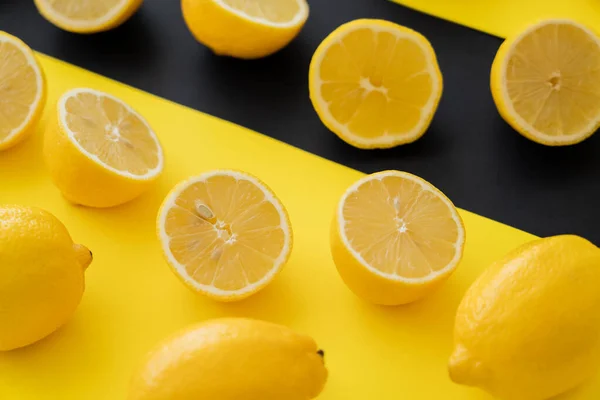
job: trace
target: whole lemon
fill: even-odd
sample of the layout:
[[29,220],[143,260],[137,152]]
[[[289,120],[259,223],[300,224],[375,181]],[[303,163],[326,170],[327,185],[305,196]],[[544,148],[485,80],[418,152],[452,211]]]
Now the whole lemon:
[[314,340],[281,325],[251,319],[235,318],[224,318],[203,322],[176,334],[151,351],[143,366],[133,378],[128,400],[195,400],[199,399],[222,400],[306,400],[315,398],[322,390],[327,378],[327,371],[324,365],[323,352],[318,349]]
[[562,235],[534,241],[520,247],[495,263],[480,276],[466,293],[458,309],[455,324],[455,347],[449,362],[450,378],[457,383],[480,387],[499,398],[514,400],[536,400],[550,398],[577,386],[592,375],[600,365],[600,249],[581,237],[570,235]]
[[74,244],[65,226],[51,214],[38,208],[9,205],[0,205],[0,351],[5,351],[29,345],[47,336],[63,325],[77,308],[84,290],[84,271],[92,260],[92,253],[82,245]]

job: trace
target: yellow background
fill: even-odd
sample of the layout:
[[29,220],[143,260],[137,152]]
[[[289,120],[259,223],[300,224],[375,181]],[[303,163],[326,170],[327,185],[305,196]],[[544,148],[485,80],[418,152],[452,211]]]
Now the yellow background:
[[[331,378],[320,400],[375,400],[490,399],[483,392],[454,385],[447,376],[446,361],[451,351],[453,316],[461,296],[478,274],[495,258],[534,236],[466,212],[461,212],[467,227],[467,244],[463,263],[443,288],[429,298],[409,306],[388,308],[370,305],[355,297],[343,284],[331,261],[328,242],[329,226],[339,195],[362,174],[240,127],[128,87],[45,56],[40,56],[48,80],[49,97],[43,124],[35,136],[19,147],[0,154],[0,202],[34,205],[50,210],[66,224],[75,240],[90,247],[95,258],[87,273],[87,292],[74,318],[60,331],[34,346],[0,355],[0,399],[39,400],[125,400],[129,377],[142,355],[160,339],[193,322],[220,316],[247,316],[278,322],[314,336],[325,352]],[[254,173],[270,185],[289,210],[295,234],[295,246],[289,264],[271,286],[242,303],[220,304],[193,294],[175,278],[161,257],[155,233],[155,217],[159,204],[172,186],[182,178],[215,168],[234,168]],[[74,86],[86,86],[116,94],[146,116],[163,143],[166,154],[165,175],[149,193],[126,205],[106,211],[73,206],[65,201],[51,183],[41,158],[41,135],[49,115],[55,112],[55,103],[59,94]],[[577,391],[571,399],[600,398],[600,380]]]
[[418,10],[501,37],[505,37],[521,30],[527,25],[540,19],[552,17],[571,18],[586,24],[593,29],[600,30],[600,1],[596,0],[390,0]]

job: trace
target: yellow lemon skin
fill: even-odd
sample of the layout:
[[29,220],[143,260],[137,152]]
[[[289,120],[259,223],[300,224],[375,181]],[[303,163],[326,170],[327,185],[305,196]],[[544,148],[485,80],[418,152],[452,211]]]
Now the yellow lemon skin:
[[256,320],[239,318],[223,318],[203,322],[180,332],[166,340],[149,353],[143,366],[133,377],[128,400],[195,400],[200,399],[223,400],[306,400],[315,398],[322,390],[327,378],[327,371],[324,365],[323,352],[319,351],[313,339],[280,325]]
[[43,210],[35,208],[0,204],[0,351],[7,351],[29,345],[47,336],[63,325],[71,316],[79,304],[84,290],[84,272],[92,259],[91,252],[82,245],[74,244],[65,226],[51,214]]
[[600,263],[600,249],[580,236],[563,235],[533,241],[515,250],[489,267],[467,291],[457,311],[454,334],[455,347],[449,362],[450,377],[454,382],[482,388],[500,399],[521,400],[538,400],[550,398],[575,387],[594,374],[600,364]]
[[275,26],[240,17],[234,13],[226,10],[216,0],[182,0],[181,4],[184,20],[190,31],[196,40],[208,47],[217,55],[234,57],[244,59],[255,59],[265,57],[278,51],[290,43],[300,32],[308,17],[308,5],[301,20],[296,23],[285,26]]
[[116,206],[135,199],[147,190],[158,177],[156,176],[146,180],[132,179],[118,174],[105,168],[82,153],[70,139],[64,128],[59,124],[57,111],[54,123],[51,123],[45,132],[43,150],[45,162],[53,182],[67,200],[75,204],[98,208],[104,208]]

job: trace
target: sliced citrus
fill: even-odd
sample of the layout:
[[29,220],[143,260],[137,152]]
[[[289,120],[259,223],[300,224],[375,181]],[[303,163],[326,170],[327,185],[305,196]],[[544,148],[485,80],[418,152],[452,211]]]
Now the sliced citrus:
[[427,295],[450,275],[456,268],[462,256],[465,234],[463,223],[453,203],[431,184],[412,174],[396,171],[384,171],[364,177],[351,186],[343,195],[336,211],[331,233],[331,248],[334,261],[341,276],[351,290],[361,297],[377,304],[392,305],[408,303]]
[[112,29],[126,21],[129,17],[135,13],[142,4],[143,0],[35,0],[35,3],[41,15],[55,26],[67,31],[79,33],[93,33]]
[[6,149],[18,143],[30,135],[38,122],[44,107],[46,95],[46,87],[42,70],[32,50],[21,40],[0,30],[0,150]]
[[281,49],[297,36],[307,20],[309,13],[309,8],[306,0],[207,0],[203,1],[193,0],[181,0],[184,19],[193,36],[200,42],[212,49],[216,54],[249,59],[267,56]]
[[379,20],[362,19],[350,22],[339,27],[322,42],[314,54],[309,68],[309,87],[312,104],[323,123],[343,140],[359,148],[387,148],[415,141],[422,136],[430,124],[442,94],[442,78],[433,49],[427,39],[413,30],[390,22]]
[[94,207],[109,207],[124,203],[138,196],[159,176],[163,169],[163,151],[157,137],[143,117],[122,101],[108,94],[84,87],[67,91],[58,101],[57,122],[45,133],[44,150],[45,158],[54,182],[68,200],[78,204]]
[[495,57],[491,72],[491,88],[494,100],[502,117],[516,130],[529,139],[542,144],[554,146],[575,144],[584,140],[592,135],[600,125],[600,39],[593,31],[575,21],[554,19],[537,23],[514,37],[509,38],[502,44]]
[[242,172],[217,170],[186,180],[175,187],[165,199],[157,217],[157,229],[162,248],[168,263],[185,284],[196,291],[216,299],[225,301],[242,299],[255,293],[270,283],[288,259],[292,246],[292,232],[286,209],[271,190],[257,178]]

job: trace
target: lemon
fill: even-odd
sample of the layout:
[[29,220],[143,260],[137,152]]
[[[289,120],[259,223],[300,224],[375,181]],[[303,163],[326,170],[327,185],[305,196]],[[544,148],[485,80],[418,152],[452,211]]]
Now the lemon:
[[36,126],[42,113],[46,98],[46,85],[42,69],[31,49],[19,39],[0,30],[0,151],[16,145],[31,134]]
[[541,400],[555,396],[576,386],[593,374],[600,364],[600,249],[584,239],[576,236],[564,235],[537,240],[521,246],[493,264],[469,288],[457,311],[454,334],[455,346],[449,364],[450,376],[455,382],[482,388],[501,399],[520,400]]
[[342,278],[349,288],[362,298],[378,304],[393,305],[408,303],[426,296],[441,284],[456,268],[462,257],[465,235],[463,223],[452,202],[431,184],[413,174],[397,171],[385,171],[363,177],[346,190],[339,202],[333,221],[330,240],[333,259]]
[[42,339],[61,327],[72,315],[80,302],[84,289],[84,272],[92,260],[92,253],[82,245],[74,244],[65,226],[51,214],[41,209],[14,205],[0,205],[0,351],[6,351],[26,346]]
[[311,101],[322,122],[345,142],[360,148],[388,148],[412,142],[420,138],[428,128],[438,105],[442,92],[443,82],[434,51],[428,40],[420,34],[408,28],[384,20],[360,19],[345,24],[336,29],[319,45],[312,58],[309,69],[309,88]]
[[189,179],[179,184],[168,194],[159,211],[157,219],[157,232],[166,259],[177,276],[192,289],[217,300],[229,301],[243,299],[257,292],[269,284],[280,271],[288,259],[292,248],[292,230],[286,209],[271,190],[257,178],[242,172],[217,169]]
[[571,145],[582,141],[591,136],[600,125],[600,42],[600,38],[590,29],[574,21],[550,19],[542,21],[528,28],[514,37],[507,38],[498,51],[494,60],[491,72],[491,89],[495,103],[503,119],[522,135],[533,141],[550,146]]
[[134,14],[142,4],[143,0],[34,0],[36,6],[41,15],[51,23],[56,26],[64,30],[77,33],[82,33],[89,34],[109,30],[122,24]]
[[108,94],[90,89],[81,88],[68,91],[59,99],[54,122],[44,136],[44,156],[54,183],[68,200],[77,204],[93,207],[111,207],[130,201],[145,191],[156,180],[163,170],[163,150],[155,134],[143,117],[122,101]]
[[205,45],[218,55],[230,56],[245,59],[253,59],[267,56],[276,52],[284,47],[296,37],[304,25],[309,15],[309,7],[305,0],[183,0],[181,2],[184,19],[193,36],[201,43]]
[[323,351],[319,350],[313,339],[281,325],[255,320],[237,318],[224,318],[204,322],[177,333],[160,344],[150,352],[139,371],[133,377],[128,400],[193,400],[200,399],[223,400],[306,400],[315,398],[322,390],[327,378],[327,371],[324,364]]

